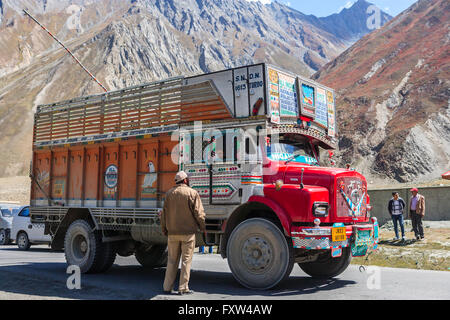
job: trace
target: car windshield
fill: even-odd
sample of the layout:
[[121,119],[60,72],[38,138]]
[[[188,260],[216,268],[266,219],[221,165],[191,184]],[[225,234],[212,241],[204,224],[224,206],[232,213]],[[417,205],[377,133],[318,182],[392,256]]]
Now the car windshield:
[[269,159],[277,161],[289,161],[306,164],[313,165],[318,165],[318,161],[315,157],[310,144],[306,139],[302,141],[298,141],[280,136],[278,141],[274,140],[272,141],[270,136],[267,141],[267,155]]
[[14,212],[12,211],[15,209],[11,209],[4,208],[0,209],[1,211],[1,215],[4,217],[12,217]]

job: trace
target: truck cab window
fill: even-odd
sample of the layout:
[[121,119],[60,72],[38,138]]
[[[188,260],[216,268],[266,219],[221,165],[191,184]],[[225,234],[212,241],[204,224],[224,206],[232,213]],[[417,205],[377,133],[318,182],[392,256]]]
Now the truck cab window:
[[299,140],[295,139],[289,139],[289,136],[279,136],[279,141],[274,140],[272,141],[271,137],[268,137],[267,142],[267,156],[270,160],[277,161],[285,161],[290,160],[293,162],[312,165],[318,166],[319,165],[318,161],[315,157],[314,153],[310,144],[308,140],[306,139]]

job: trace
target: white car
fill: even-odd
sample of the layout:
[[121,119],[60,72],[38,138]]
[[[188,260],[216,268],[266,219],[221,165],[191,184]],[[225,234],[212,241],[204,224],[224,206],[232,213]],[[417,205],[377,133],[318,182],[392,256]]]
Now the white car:
[[13,216],[18,213],[20,207],[18,203],[10,202],[0,202],[0,245],[9,245],[12,241],[10,235],[11,231]]
[[45,225],[42,223],[31,223],[29,207],[25,205],[18,213],[13,216],[13,219],[11,231],[11,238],[16,239],[16,243],[20,250],[28,250],[31,245],[38,244],[47,244],[51,242],[51,235],[44,235]]

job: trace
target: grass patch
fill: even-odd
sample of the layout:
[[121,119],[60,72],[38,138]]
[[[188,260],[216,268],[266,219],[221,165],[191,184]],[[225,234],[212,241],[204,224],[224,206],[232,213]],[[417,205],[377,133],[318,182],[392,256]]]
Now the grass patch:
[[448,229],[427,229],[426,237],[425,241],[415,241],[412,234],[407,234],[407,240],[392,240],[392,232],[382,230],[378,250],[374,251],[367,257],[357,257],[352,259],[352,264],[359,265],[371,265],[383,267],[401,268],[405,268],[427,270],[450,271],[450,244],[448,241],[449,236]]
[[378,251],[369,255],[368,260],[364,257],[358,257],[352,259],[352,264],[361,265],[373,265],[382,267],[403,268],[426,270],[450,271],[450,258],[445,258],[433,257],[426,253],[415,255],[390,255],[386,254],[382,251]]

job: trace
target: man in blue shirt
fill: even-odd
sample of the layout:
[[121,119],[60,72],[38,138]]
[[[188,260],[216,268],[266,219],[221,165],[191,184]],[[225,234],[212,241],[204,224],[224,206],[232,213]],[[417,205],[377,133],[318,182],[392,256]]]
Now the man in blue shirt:
[[403,213],[406,206],[404,201],[401,197],[400,199],[398,192],[394,192],[392,193],[393,197],[389,202],[388,206],[388,210],[392,218],[394,226],[395,236],[395,240],[399,240],[398,229],[398,224],[400,224],[400,227],[402,235],[402,240],[405,240],[404,223]]

